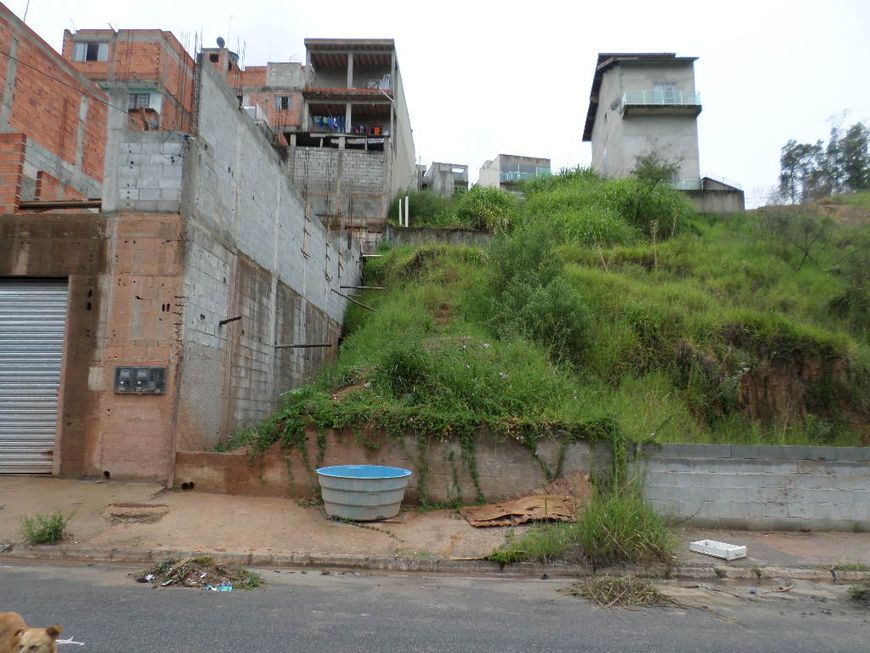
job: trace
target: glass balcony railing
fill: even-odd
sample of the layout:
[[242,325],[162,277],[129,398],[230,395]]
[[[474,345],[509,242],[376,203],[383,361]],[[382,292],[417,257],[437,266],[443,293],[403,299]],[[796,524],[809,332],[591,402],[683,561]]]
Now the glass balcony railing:
[[622,103],[624,107],[633,106],[700,106],[701,103],[700,94],[695,91],[674,90],[637,90],[625,91],[622,97]]
[[533,171],[501,171],[499,174],[499,179],[501,183],[510,182],[514,182],[527,180],[542,176],[546,176],[550,174],[550,168],[538,168]]
[[696,180],[675,180],[667,182],[673,189],[686,191],[691,190],[702,190],[703,187],[700,179]]

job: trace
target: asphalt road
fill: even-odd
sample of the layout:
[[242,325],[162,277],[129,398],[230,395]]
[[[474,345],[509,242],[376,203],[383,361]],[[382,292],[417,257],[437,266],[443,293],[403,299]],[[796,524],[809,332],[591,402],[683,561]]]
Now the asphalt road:
[[[663,652],[686,651],[733,652],[870,651],[870,612],[849,605],[842,587],[767,595],[764,601],[745,600],[726,593],[681,589],[680,600],[693,607],[678,607],[607,610],[558,592],[570,582],[558,580],[513,580],[410,576],[370,576],[354,574],[263,570],[267,588],[250,592],[212,593],[193,589],[157,588],[133,582],[130,567],[14,564],[0,564],[0,611],[17,610],[33,625],[63,624],[64,635],[84,645],[61,644],[60,653],[132,653],[157,651],[178,653],[269,652],[464,652]],[[741,597],[747,588],[730,588]]]

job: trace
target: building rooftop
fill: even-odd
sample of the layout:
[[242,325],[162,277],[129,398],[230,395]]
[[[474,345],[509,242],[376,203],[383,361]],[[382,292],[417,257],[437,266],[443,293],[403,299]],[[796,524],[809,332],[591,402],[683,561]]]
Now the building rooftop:
[[623,62],[663,64],[680,64],[693,63],[699,57],[683,56],[678,56],[674,53],[599,53],[598,56],[590,94],[590,99],[582,141],[590,141],[598,104],[598,96],[603,76],[605,72],[614,66]]

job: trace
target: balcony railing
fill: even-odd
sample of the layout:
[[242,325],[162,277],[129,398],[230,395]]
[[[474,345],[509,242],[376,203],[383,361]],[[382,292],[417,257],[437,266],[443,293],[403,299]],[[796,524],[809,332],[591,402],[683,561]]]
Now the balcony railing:
[[696,180],[674,180],[666,183],[676,190],[690,191],[688,190],[702,190],[702,183],[700,179]]
[[499,174],[500,183],[522,181],[536,178],[542,176],[546,176],[550,174],[550,168],[538,168],[534,171],[501,171]]
[[695,91],[675,90],[635,90],[625,91],[622,97],[622,103],[624,107],[631,106],[700,106],[701,102],[699,93]]

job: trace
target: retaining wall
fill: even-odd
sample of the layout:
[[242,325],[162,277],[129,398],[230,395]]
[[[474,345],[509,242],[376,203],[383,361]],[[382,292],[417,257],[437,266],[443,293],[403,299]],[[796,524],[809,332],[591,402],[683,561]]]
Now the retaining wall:
[[[476,438],[474,461],[479,481],[474,482],[468,457],[459,442],[432,441],[421,443],[414,434],[398,439],[387,439],[327,429],[319,441],[315,431],[308,431],[307,466],[298,450],[287,453],[275,446],[259,459],[252,462],[246,453],[224,453],[181,451],[176,452],[175,485],[192,484],[195,490],[245,495],[313,498],[317,496],[317,479],[312,470],[321,465],[370,464],[397,466],[409,469],[414,473],[405,497],[410,502],[418,502],[423,494],[432,502],[453,502],[459,499],[468,504],[478,501],[478,488],[487,501],[520,496],[538,491],[547,483],[558,468],[566,478],[580,473],[593,476],[609,473],[611,462],[609,447],[602,443],[571,442],[563,444],[555,440],[542,440],[534,452],[517,442],[497,439],[485,432]],[[380,441],[377,448],[364,445],[365,441]]]
[[487,232],[461,228],[397,227],[387,223],[385,231],[385,239],[393,244],[414,246],[432,243],[442,243],[482,247],[487,247],[491,241],[491,234]]
[[671,444],[644,448],[633,464],[636,471],[645,473],[645,494],[659,512],[677,519],[704,526],[758,530],[807,530],[870,531],[870,447],[856,448],[785,446],[717,445]]

